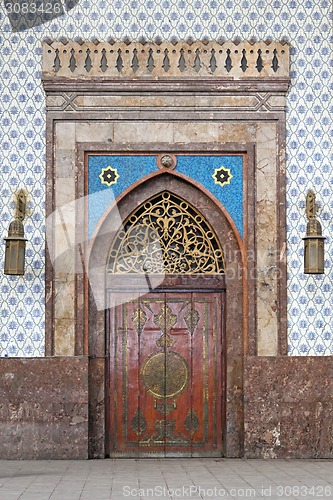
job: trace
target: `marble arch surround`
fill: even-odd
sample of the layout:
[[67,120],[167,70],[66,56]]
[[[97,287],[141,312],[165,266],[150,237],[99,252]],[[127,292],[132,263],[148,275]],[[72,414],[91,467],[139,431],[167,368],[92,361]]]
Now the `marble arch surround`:
[[[88,77],[74,71],[64,70],[61,75],[53,73],[48,59],[44,56],[43,79],[46,96],[47,120],[47,214],[87,193],[85,155],[89,152],[108,152],[139,153],[148,149],[160,152],[239,152],[247,155],[247,236],[243,256],[254,255],[249,266],[257,279],[243,282],[241,293],[245,296],[244,323],[247,327],[248,342],[243,342],[237,360],[230,357],[227,369],[227,383],[235,408],[228,421],[230,441],[227,437],[226,456],[243,456],[243,422],[242,417],[243,377],[242,356],[278,356],[287,354],[286,307],[286,251],[285,192],[285,98],[289,83],[288,67],[282,75],[266,74],[256,78],[252,70],[247,74],[237,71],[230,75],[197,74],[148,77],[144,75],[140,78],[127,74],[120,78],[95,74]],[[88,284],[83,273],[76,273],[79,255],[68,253],[53,266],[48,253],[46,267],[46,356],[89,356],[89,457],[104,457],[104,374],[105,352],[89,346],[88,324],[87,319],[89,315]],[[70,238],[81,239],[83,228],[76,218],[74,210],[66,229]],[[59,251],[68,244],[58,234],[54,234],[54,240],[47,243]],[[103,321],[97,321],[93,328],[96,339],[106,333]],[[44,44],[45,51],[50,50],[51,44]]]

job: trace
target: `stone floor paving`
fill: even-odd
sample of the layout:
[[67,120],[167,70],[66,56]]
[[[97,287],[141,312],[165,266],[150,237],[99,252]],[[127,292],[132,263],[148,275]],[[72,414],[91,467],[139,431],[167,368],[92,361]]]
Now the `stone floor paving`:
[[253,460],[231,459],[107,459],[86,461],[0,461],[0,500],[106,500],[147,499],[154,500],[163,499],[174,500],[197,499],[235,499],[304,500],[333,499],[333,460]]

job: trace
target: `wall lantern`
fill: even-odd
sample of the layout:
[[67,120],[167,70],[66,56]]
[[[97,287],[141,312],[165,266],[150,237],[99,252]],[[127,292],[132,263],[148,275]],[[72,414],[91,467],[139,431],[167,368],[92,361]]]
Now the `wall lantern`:
[[322,234],[322,228],[320,222],[317,220],[316,215],[317,210],[315,192],[309,190],[306,199],[306,216],[308,220],[307,227],[306,237],[303,238],[304,242],[304,274],[324,274],[324,240],[326,239]]
[[26,203],[26,196],[24,191],[20,190],[16,195],[16,209],[15,220],[12,221],[9,226],[7,238],[4,238],[5,242],[5,256],[4,273],[10,275],[23,275],[25,266],[25,253],[26,239],[24,236],[24,230],[23,221],[25,217]]

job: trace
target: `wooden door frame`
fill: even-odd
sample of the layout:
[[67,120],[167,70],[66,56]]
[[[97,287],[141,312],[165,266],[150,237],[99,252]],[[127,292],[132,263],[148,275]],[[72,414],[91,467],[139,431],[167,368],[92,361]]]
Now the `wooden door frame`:
[[[226,294],[225,277],[223,274],[213,275],[179,275],[165,275],[163,282],[144,296],[148,297],[150,293],[177,293],[181,295],[183,293],[197,293],[195,292],[221,294],[221,314],[221,340],[222,346],[220,375],[222,379],[221,385],[222,391],[220,395],[222,399],[221,406],[222,448],[221,457],[225,456],[226,432],[226,342],[225,334],[226,326]],[[111,401],[111,355],[110,356],[112,336],[110,321],[111,308],[107,308],[105,312],[106,335],[105,378],[105,456],[109,459],[112,444],[111,427],[110,405]],[[142,280],[135,275],[108,275],[107,284],[110,288],[106,290],[107,304],[111,295],[131,290],[140,291],[138,283],[142,283]]]
[[[230,217],[216,199],[196,184],[174,173],[161,172],[157,175],[149,176],[117,199],[105,216],[97,234],[92,241],[89,263],[89,282],[85,285],[88,323],[89,379],[89,457],[105,457],[105,394],[106,364],[105,311],[97,308],[89,284],[94,278],[93,287],[100,290],[105,302],[105,293],[108,288],[105,270],[111,242],[110,234],[116,234],[109,229],[113,226],[114,213],[118,214],[118,219],[124,220],[141,204],[156,194],[166,190],[190,201],[214,229],[216,236],[223,248],[225,258],[226,314],[225,336],[226,340],[226,409],[225,456],[234,457],[242,456],[244,439],[243,410],[243,359],[249,323],[249,317],[254,317],[255,304],[252,300],[254,295],[253,290],[248,293],[247,272],[254,268],[254,256],[245,254],[245,244],[237,233]],[[254,217],[246,217],[249,227],[247,231],[250,235],[254,234]],[[204,287],[205,276],[200,276],[201,283],[200,287]],[[92,277],[90,269],[101,271]]]

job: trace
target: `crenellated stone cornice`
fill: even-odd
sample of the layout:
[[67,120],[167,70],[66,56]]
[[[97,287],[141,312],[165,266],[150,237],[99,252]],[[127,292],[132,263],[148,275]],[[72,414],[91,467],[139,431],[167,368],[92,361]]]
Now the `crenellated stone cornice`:
[[289,81],[289,45],[283,42],[181,42],[175,43],[167,42],[159,44],[155,43],[125,42],[86,42],[54,41],[43,43],[43,67],[42,78],[46,89],[55,82],[66,87],[69,82],[79,81],[83,83],[95,82],[102,87],[111,80],[115,86],[121,86],[125,82],[134,84],[138,81],[147,83],[148,89],[158,83],[167,85],[174,81],[190,82],[195,86],[199,86],[204,82],[209,84],[232,85],[238,84],[242,87],[248,83],[255,87],[257,82],[269,81],[271,86],[277,83],[288,85]]

